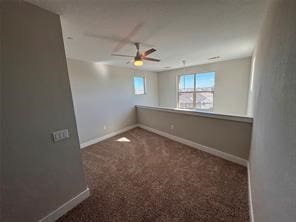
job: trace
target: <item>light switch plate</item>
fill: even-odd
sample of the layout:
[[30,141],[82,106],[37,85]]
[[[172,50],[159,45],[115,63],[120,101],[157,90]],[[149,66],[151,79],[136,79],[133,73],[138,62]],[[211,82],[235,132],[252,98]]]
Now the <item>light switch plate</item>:
[[56,131],[52,133],[53,138],[54,142],[56,142],[70,137],[68,129],[64,129],[62,130]]

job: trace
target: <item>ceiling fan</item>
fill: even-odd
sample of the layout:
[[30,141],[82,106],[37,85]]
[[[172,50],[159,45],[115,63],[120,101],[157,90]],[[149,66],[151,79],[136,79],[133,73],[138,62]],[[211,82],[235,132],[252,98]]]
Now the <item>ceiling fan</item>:
[[113,56],[128,57],[133,58],[133,60],[128,62],[128,63],[133,62],[134,65],[137,66],[142,66],[143,64],[143,60],[151,61],[156,62],[161,62],[159,61],[161,60],[148,57],[146,57],[156,51],[156,49],[152,48],[142,53],[141,54],[139,50],[140,46],[140,43],[134,43],[134,44],[136,47],[137,51],[135,56],[128,55],[116,54],[110,54]]

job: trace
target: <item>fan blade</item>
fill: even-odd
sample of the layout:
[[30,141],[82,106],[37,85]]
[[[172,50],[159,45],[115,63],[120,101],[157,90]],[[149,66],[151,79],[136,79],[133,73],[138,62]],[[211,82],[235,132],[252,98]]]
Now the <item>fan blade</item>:
[[144,57],[156,51],[156,49],[152,48],[148,50],[143,53],[142,56],[144,56]]
[[134,56],[127,55],[117,54],[112,54],[110,55],[115,56],[126,57],[133,58]]
[[117,52],[121,50],[124,46],[130,42],[133,37],[137,35],[137,34],[143,26],[145,24],[142,22],[140,23],[138,23],[125,37],[121,39],[117,45],[113,48],[113,52]]
[[[100,35],[92,33],[84,33],[84,36],[95,39],[109,41],[115,43],[113,42],[118,42],[124,44],[123,46],[121,45],[115,47],[112,51],[112,52],[116,52],[120,50],[123,47],[128,44],[130,45],[134,45],[134,41],[133,41],[126,39],[122,39],[121,37],[115,36],[110,36]],[[147,47],[153,47],[153,45],[144,43],[141,42],[141,45]]]
[[146,57],[141,58],[144,60],[145,60],[157,62],[161,62],[159,61],[161,60],[152,58]]

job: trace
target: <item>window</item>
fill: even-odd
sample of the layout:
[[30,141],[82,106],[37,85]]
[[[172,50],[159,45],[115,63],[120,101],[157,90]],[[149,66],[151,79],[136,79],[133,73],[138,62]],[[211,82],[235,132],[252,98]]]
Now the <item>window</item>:
[[142,95],[146,93],[145,82],[145,77],[135,76],[134,79],[134,91],[135,95]]
[[209,73],[193,74],[187,74],[179,76],[178,87],[178,108],[190,109],[194,109],[206,111],[213,111],[214,94],[215,76],[215,72],[207,72]]

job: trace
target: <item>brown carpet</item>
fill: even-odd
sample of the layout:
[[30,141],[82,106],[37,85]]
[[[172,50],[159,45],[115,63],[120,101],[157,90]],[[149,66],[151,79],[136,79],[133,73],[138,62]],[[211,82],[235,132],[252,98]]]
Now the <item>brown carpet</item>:
[[224,221],[231,221],[240,222],[249,221],[247,181],[247,173],[246,168],[203,152],[178,143],[144,130],[137,128],[91,146],[82,150],[82,158],[87,181],[91,192],[91,196],[59,220],[59,222],[84,222],[88,221],[109,222],[154,222],[166,221],[170,222],[197,221],[207,222]]

